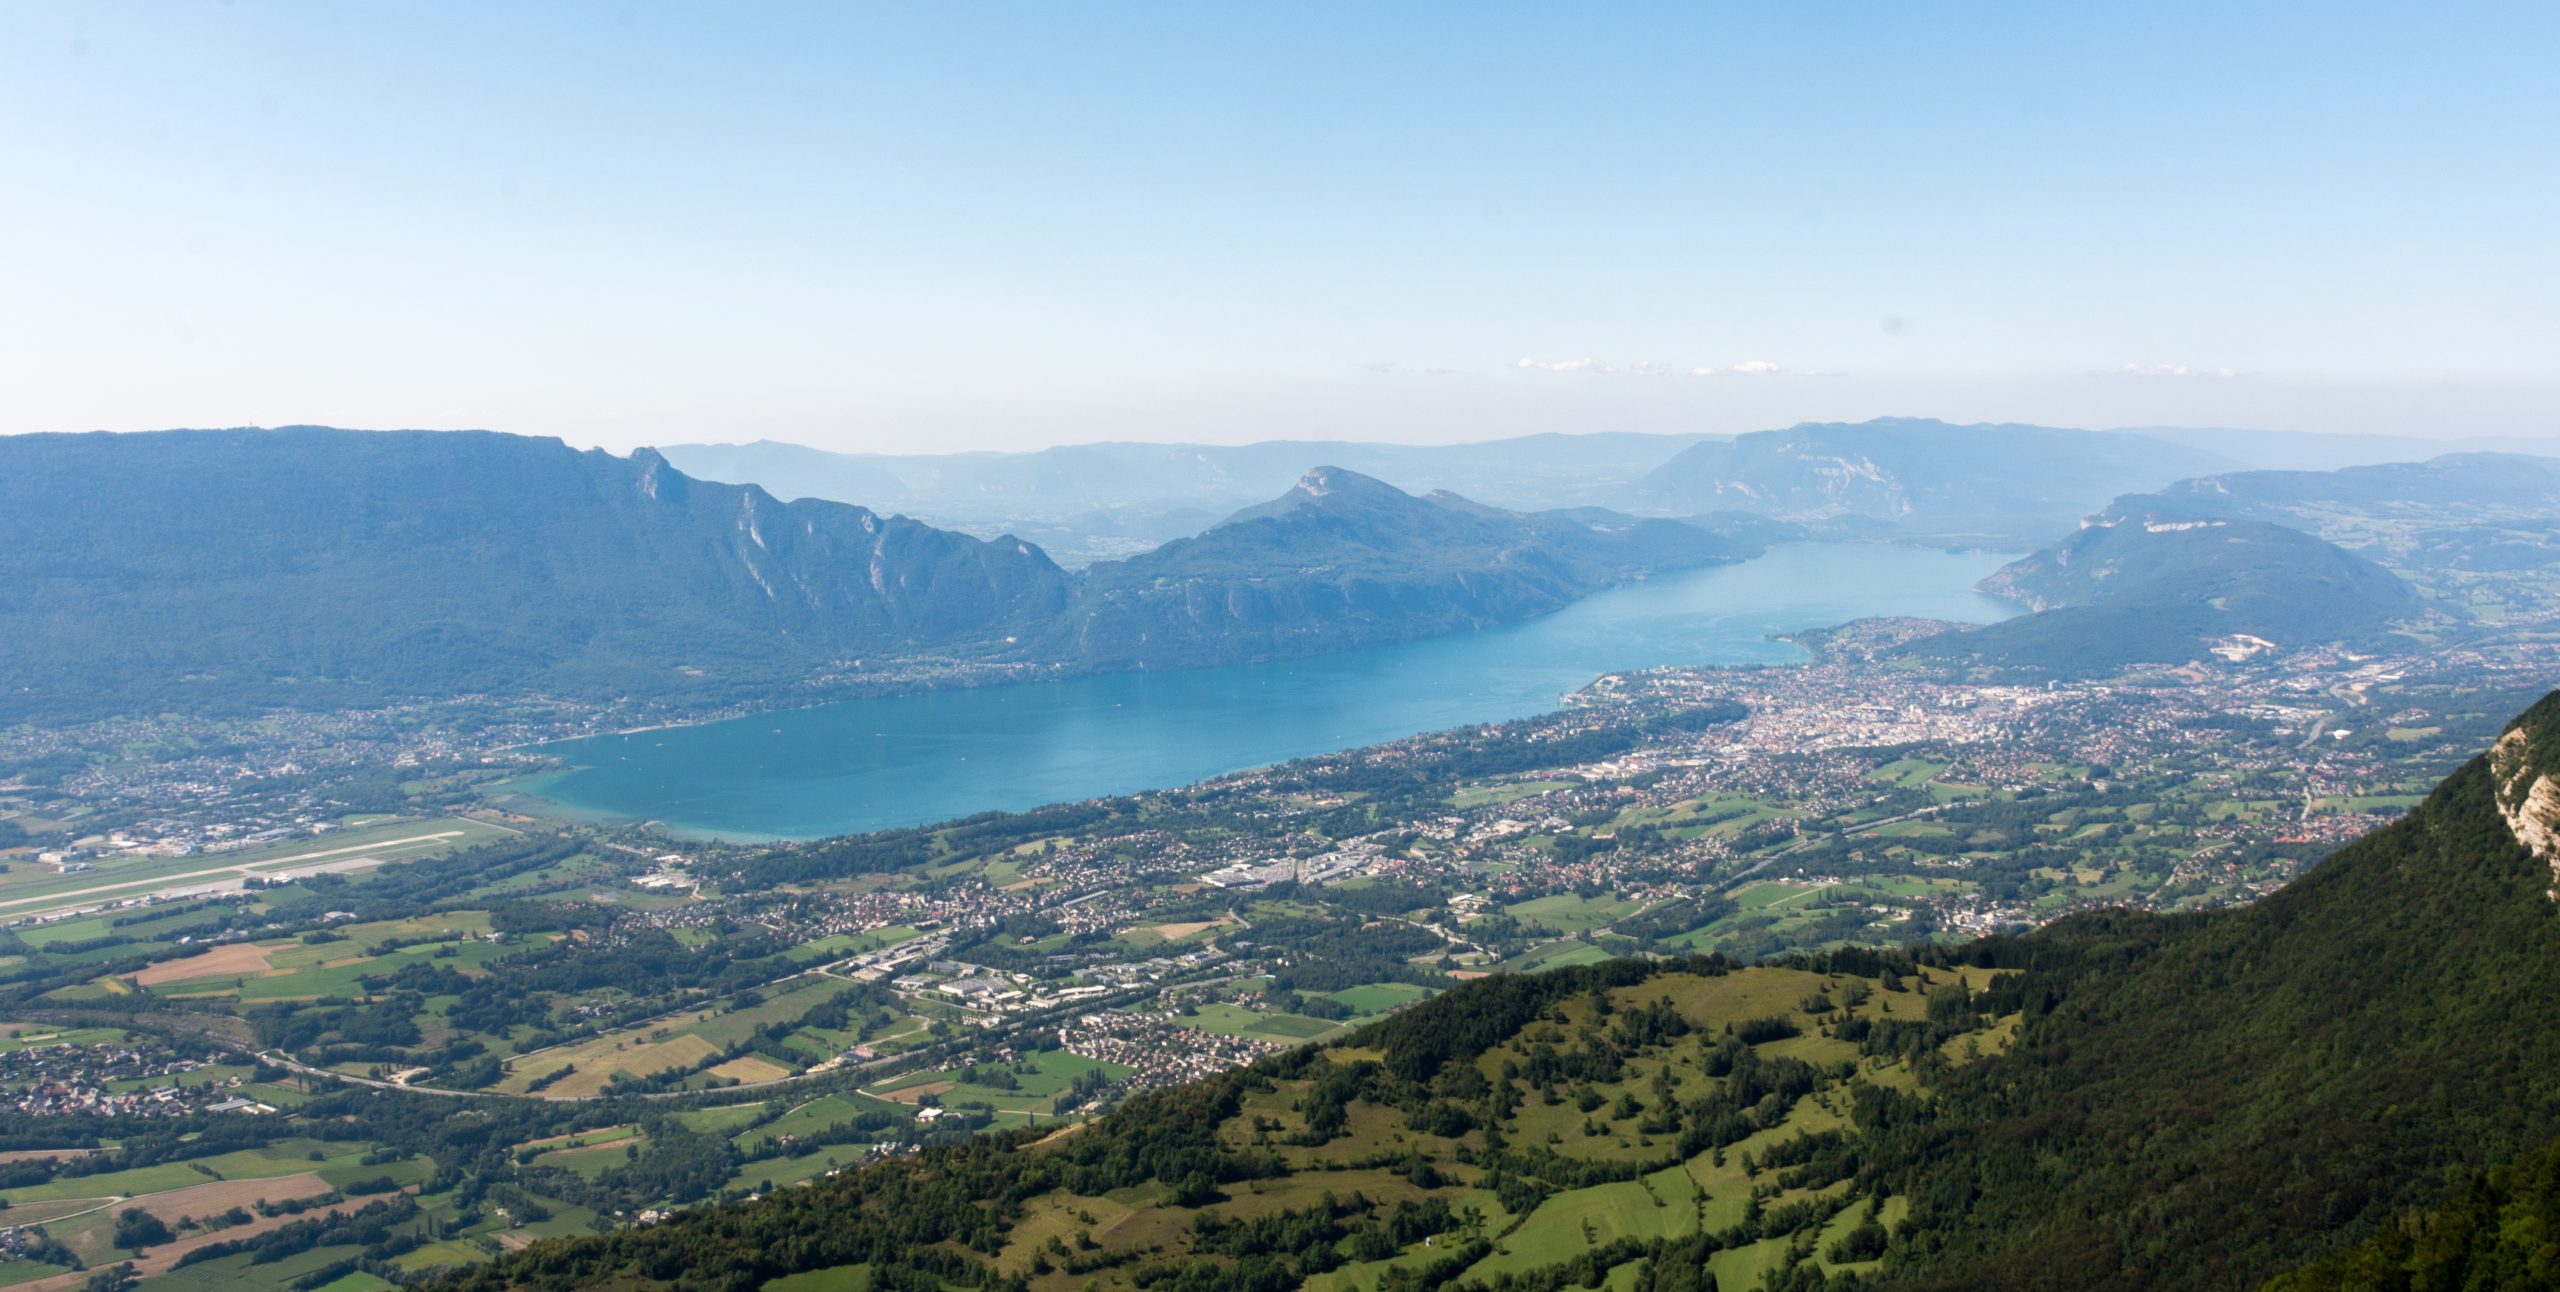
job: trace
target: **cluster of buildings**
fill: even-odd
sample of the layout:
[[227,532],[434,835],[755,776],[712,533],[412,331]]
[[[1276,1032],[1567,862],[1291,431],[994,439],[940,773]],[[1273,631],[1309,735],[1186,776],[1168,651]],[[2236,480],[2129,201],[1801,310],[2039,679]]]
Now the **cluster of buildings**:
[[0,1105],[29,1116],[85,1115],[136,1118],[172,1117],[194,1113],[272,1113],[275,1108],[237,1093],[243,1081],[236,1075],[189,1085],[180,1078],[221,1061],[218,1054],[200,1060],[177,1057],[158,1050],[127,1044],[35,1044],[0,1052]]
[[1132,1090],[1159,1088],[1199,1080],[1278,1052],[1282,1046],[1258,1039],[1214,1033],[1180,1025],[1172,1012],[1107,1011],[1088,1014],[1056,1030],[1060,1048],[1072,1054],[1133,1069],[1125,1084]]

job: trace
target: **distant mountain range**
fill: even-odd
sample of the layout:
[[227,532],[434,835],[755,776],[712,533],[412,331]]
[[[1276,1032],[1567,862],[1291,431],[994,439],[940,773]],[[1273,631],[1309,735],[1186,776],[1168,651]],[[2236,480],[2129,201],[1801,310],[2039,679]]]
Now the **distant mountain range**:
[[2038,611],[1995,626],[1911,643],[1906,654],[2077,675],[2320,644],[2369,642],[2395,622],[2468,614],[2462,606],[2432,606],[2403,576],[2439,583],[2466,573],[2560,567],[2560,459],[2508,453],[2458,453],[2422,461],[2353,466],[2332,470],[2257,470],[2195,477],[2117,500],[2072,536],[1994,574],[1982,587]]
[[627,696],[700,704],[766,698],[817,673],[853,674],[911,656],[1087,667],[1171,667],[1336,649],[1500,622],[1546,611],[1614,581],[1750,555],[1753,545],[1680,523],[1520,515],[1449,498],[1418,499],[1346,470],[1319,470],[1281,501],[1162,551],[1072,574],[1020,539],[983,540],[837,501],[780,501],[759,487],[699,482],[647,449],[625,459],[538,439],[474,432],[364,432],[295,428],[0,438],[0,721],[143,711],[221,712],[279,704],[330,708],[406,697],[535,691],[591,699]]
[[[1446,449],[1371,446],[1366,455],[1523,494],[1629,496],[1650,518],[1586,502],[1529,512],[1495,507],[1445,489],[1416,496],[1336,462],[1184,524],[1190,535],[1072,571],[1018,536],[974,536],[862,505],[698,480],[651,450],[627,458],[487,432],[205,431],[0,438],[0,720],[280,704],[330,708],[397,697],[522,690],[699,705],[761,700],[814,676],[879,679],[884,660],[1083,669],[1180,667],[1333,650],[1518,620],[1627,579],[1746,557],[1784,537],[1882,537],[2020,547],[2123,492],[2115,518],[2005,572],[1995,587],[2056,611],[1911,648],[2009,666],[2089,670],[2136,662],[2179,662],[2239,634],[2291,645],[2361,637],[2422,608],[2407,586],[2377,566],[2479,568],[2560,560],[2560,462],[2478,454],[2333,472],[2224,472],[2181,479],[2197,451],[2121,433],[1888,421],[1756,433],[1728,441],[1631,436],[1549,437]],[[933,480],[1013,507],[1063,478],[1062,506],[1118,499],[1222,501],[1302,445],[1219,450],[1109,444],[1040,454],[906,460],[897,489],[915,493],[928,462],[967,464]]]
[[2021,602],[2037,612],[1978,629],[1919,639],[1904,649],[1913,657],[1963,660],[2072,676],[2106,674],[2134,664],[2177,664],[2221,655],[2233,659],[2314,644],[2367,641],[2401,620],[2425,614],[2425,600],[2391,570],[2312,535],[2268,522],[2219,517],[2164,506],[2154,498],[2123,500],[2061,542],[2002,568],[1983,583],[1983,590]]
[[1068,566],[1126,555],[1203,529],[1224,515],[1277,494],[1312,464],[1329,463],[1420,493],[1444,491],[1525,512],[1591,506],[1661,517],[1734,510],[1776,516],[1849,534],[1879,534],[2028,548],[2122,494],[2155,490],[2183,477],[2261,467],[2325,467],[2412,459],[2491,443],[2219,429],[2153,428],[2094,432],[2024,425],[1960,425],[1899,417],[1854,424],[1811,424],[1741,435],[1554,434],[1445,446],[1283,440],[1245,445],[1098,443],[1019,453],[849,454],[778,443],[669,445],[661,450],[675,466],[699,478],[759,484],[781,497],[824,497],[903,512],[986,537],[1006,532],[1034,540]]
[[1319,466],[1277,500],[1241,511],[1213,528],[1128,560],[1094,565],[1054,633],[1039,639],[1052,654],[1119,668],[1163,661],[1227,662],[1329,651],[1513,621],[1553,610],[1604,586],[1657,572],[1694,568],[1755,555],[1758,545],[1685,523],[1592,513],[1524,514],[1488,507],[1443,491],[1419,499],[1363,474]]
[[1031,452],[894,455],[835,453],[765,440],[742,445],[678,444],[661,450],[676,466],[701,478],[760,484],[781,496],[826,498],[903,511],[986,536],[1000,530],[1041,542],[1069,565],[1121,556],[1199,532],[1229,513],[1273,497],[1317,463],[1374,476],[1415,492],[1450,491],[1503,507],[1532,510],[1605,503],[1646,472],[1706,435],[1544,434],[1476,444],[1430,446],[1322,441],[1273,441],[1237,446],[1111,442],[1055,447]]
[[2230,465],[2227,458],[2141,436],[2009,424],[1957,426],[1923,419],[1884,419],[1856,424],[1810,424],[1691,446],[1636,482],[1626,503],[1635,510],[1660,513],[1728,509],[1767,515],[1836,532],[2016,547],[2039,541],[2115,497]]
[[2352,433],[2280,431],[2242,428],[2135,426],[2112,429],[2215,454],[2245,469],[2323,472],[2368,465],[2416,462],[2450,454],[2532,454],[2547,447],[2550,441],[2515,437],[2381,435]]
[[2388,563],[2414,569],[2461,570],[2520,569],[2560,563],[2560,459],[2509,453],[2460,453],[2420,461],[2351,467],[2333,471],[2251,471],[2184,480],[2160,492],[2163,504],[2200,513],[2264,520],[2322,535]]

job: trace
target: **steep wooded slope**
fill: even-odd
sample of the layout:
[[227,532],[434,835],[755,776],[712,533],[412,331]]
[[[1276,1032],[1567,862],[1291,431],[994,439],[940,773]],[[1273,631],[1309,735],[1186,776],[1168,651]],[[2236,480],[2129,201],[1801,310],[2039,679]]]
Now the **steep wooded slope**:
[[1418,498],[1356,472],[1319,466],[1279,499],[1243,511],[1204,533],[1128,560],[1093,566],[1054,634],[1041,639],[1048,652],[1107,666],[1228,662],[1330,651],[1511,622],[1553,610],[1603,587],[1649,574],[1726,562],[1757,554],[1758,546],[1681,522],[1608,516],[1514,513],[1442,493]]
[[215,711],[276,703],[318,706],[427,694],[539,688],[577,695],[731,693],[831,660],[873,651],[972,647],[1028,614],[1063,606],[1070,580],[1035,547],[984,541],[839,503],[777,501],[761,489],[692,481],[646,450],[627,458],[572,450],[555,440],[469,432],[358,432],[294,429],[0,437],[0,674],[12,679],[0,717],[83,716],[105,707]]

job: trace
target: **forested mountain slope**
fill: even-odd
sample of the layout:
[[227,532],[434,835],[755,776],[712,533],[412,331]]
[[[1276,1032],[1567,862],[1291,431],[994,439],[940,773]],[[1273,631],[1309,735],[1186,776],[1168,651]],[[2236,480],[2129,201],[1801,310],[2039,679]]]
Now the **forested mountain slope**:
[[2267,1292],[2432,1292],[2437,1289],[2540,1289],[2560,1286],[2560,1141],[2483,1175],[2445,1205],[2394,1216],[2370,1240],[2269,1283]]
[[[2405,820],[2352,845],[2294,884],[2249,909],[2181,919],[2116,916],[2066,922],[2019,944],[2051,967],[2030,980],[2030,1019],[2015,1054],[1952,1079],[1940,1110],[1875,1136],[1877,1165],[1912,1196],[1914,1233],[1888,1284],[1914,1288],[2242,1287],[2370,1230],[2395,1209],[2441,1199],[2449,1170],[2466,1176],[2560,1136],[2560,1031],[2539,1025],[2537,1001],[2560,989],[2560,911],[2550,899],[2551,863],[2516,840],[2487,757],[2457,773]],[[2513,784],[2511,806],[2560,760],[2560,696],[2539,702],[2510,734],[2511,766],[2543,769]]]
[[[2219,1289],[2250,1286],[2362,1242],[2402,1208],[2441,1204],[2470,1177],[2560,1138],[2560,1032],[2536,1021],[2560,987],[2560,935],[2551,861],[2517,839],[2544,836],[2560,803],[2560,696],[2553,696],[2411,813],[2257,906],[2197,916],[2082,916],[2023,938],[1763,966],[1629,961],[1472,983],[1321,1050],[1304,1050],[1132,1105],[1078,1130],[996,1135],[637,1231],[538,1246],[453,1280],[461,1287],[754,1287],[798,1271],[869,1287],[1643,1289]],[[2511,1196],[2548,1174],[2530,1158],[2499,1189],[2459,1205],[2539,1214]],[[2490,1277],[2466,1287],[2546,1286]]]
[[1278,499],[1243,511],[1201,534],[1131,559],[1092,566],[1053,635],[1040,640],[1051,653],[1107,666],[1227,662],[1322,652],[1500,624],[1548,612],[1605,586],[1652,573],[1740,560],[1759,547],[1682,522],[1590,514],[1521,514],[1478,505],[1447,493],[1418,498],[1357,472],[1319,466]]
[[840,502],[779,501],[759,487],[694,481],[646,449],[624,459],[543,439],[475,432],[364,432],[294,429],[0,437],[0,723],[153,712],[232,714],[280,705],[314,709],[482,693],[715,705],[805,695],[808,680],[887,677],[908,661],[1084,668],[1181,667],[1331,650],[1517,620],[1628,578],[1748,556],[1759,546],[1679,522],[1511,513],[1443,497],[1421,500],[1351,472],[1321,471],[1323,498],[1303,488],[1201,536],[1134,559],[1070,574],[1027,541],[981,539]]
[[2315,536],[2264,521],[2229,519],[2159,506],[2140,498],[2121,501],[2059,543],[2004,567],[1982,583],[1983,590],[2022,602],[2037,612],[1977,630],[1923,638],[1907,647],[1907,654],[2077,675],[2104,674],[2132,664],[2172,664],[2206,658],[2216,648],[2241,655],[2332,642],[2361,642],[2426,611],[2425,601],[2396,574]]
[[0,670],[10,681],[0,718],[86,716],[102,709],[218,711],[280,703],[317,707],[416,695],[533,688],[589,697],[628,693],[730,695],[833,659],[879,651],[970,647],[1067,600],[1070,579],[1035,547],[984,541],[842,503],[779,502],[761,489],[692,481],[646,450],[627,458],[572,450],[555,440],[473,432],[357,432],[293,429],[0,437]]

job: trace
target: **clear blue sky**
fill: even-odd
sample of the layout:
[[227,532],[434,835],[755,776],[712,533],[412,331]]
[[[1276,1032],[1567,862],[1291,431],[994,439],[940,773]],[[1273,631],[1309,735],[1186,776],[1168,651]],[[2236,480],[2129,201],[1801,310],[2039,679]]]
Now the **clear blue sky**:
[[1102,437],[1237,440],[1293,434],[1440,441],[1541,430],[1729,429],[1893,413],[2099,425],[2186,423],[2429,433],[2560,434],[2560,5],[1101,6],[238,3],[0,5],[0,431],[283,423],[488,427],[612,445],[769,437],[847,448],[1013,447]]

